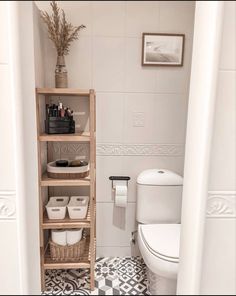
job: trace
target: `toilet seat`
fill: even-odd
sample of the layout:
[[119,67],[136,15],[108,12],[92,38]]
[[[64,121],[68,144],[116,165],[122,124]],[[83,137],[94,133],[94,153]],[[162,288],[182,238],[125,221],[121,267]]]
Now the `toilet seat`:
[[140,251],[145,262],[149,269],[154,273],[163,277],[171,279],[177,279],[179,256],[179,248],[180,228],[179,224],[150,224],[148,225],[139,225],[138,232],[138,242]]
[[140,233],[144,242],[146,246],[153,255],[159,257],[159,258],[167,261],[172,262],[179,263],[179,257],[180,235],[180,224],[151,224],[149,225],[140,225]]

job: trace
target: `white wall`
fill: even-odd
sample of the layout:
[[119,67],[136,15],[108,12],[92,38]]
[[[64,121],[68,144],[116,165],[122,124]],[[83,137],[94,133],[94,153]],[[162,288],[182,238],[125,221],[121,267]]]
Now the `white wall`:
[[33,9],[33,2],[25,1],[18,2],[14,1],[8,1],[0,3],[0,36],[2,41],[0,47],[0,74],[1,104],[3,110],[0,120],[1,145],[0,152],[2,157],[0,179],[0,225],[1,245],[0,260],[1,264],[0,277],[0,294],[26,294],[40,294],[40,270],[39,243],[37,175],[37,167],[32,163],[37,163],[36,142],[35,95],[35,79],[42,85],[42,75],[38,75],[43,65],[37,64],[37,75],[35,75],[34,54],[34,39],[37,46],[37,61],[41,61],[39,57],[40,48],[38,26],[34,27],[33,18],[33,13],[39,13]]
[[218,81],[217,100],[216,104],[214,130],[212,148],[208,206],[205,240],[205,248],[203,262],[202,285],[202,294],[236,295],[236,196],[236,92],[235,88],[236,76],[236,1],[225,1],[225,6],[223,30],[221,56]]
[[[149,168],[168,168],[182,174],[183,170],[185,135],[191,55],[195,1],[67,1],[58,1],[59,5],[65,10],[66,15],[73,24],[78,25],[82,23],[88,27],[81,34],[80,39],[72,44],[70,54],[65,58],[69,75],[69,87],[95,88],[97,95],[97,236],[98,256],[124,256],[133,253],[130,247],[131,231],[136,229],[135,215],[136,207],[136,192],[135,183],[137,175],[143,170]],[[141,67],[141,40],[142,32],[157,32],[180,33],[186,34],[186,44],[184,60],[184,67],[177,68],[163,67]],[[111,183],[107,178],[111,175],[127,175],[131,177],[128,205],[125,215],[115,208],[111,196]],[[48,42],[45,52],[46,64],[45,63],[46,82],[47,86],[54,86],[54,74],[56,55],[52,43]],[[135,112],[144,113],[144,127],[133,127]],[[49,1],[36,1],[37,6],[48,9]]]
[[0,229],[1,243],[0,260],[1,264],[0,273],[0,294],[14,294],[20,291],[20,283],[19,266],[20,268],[18,245],[18,235],[16,209],[16,187],[15,168],[14,145],[15,143],[13,121],[11,120],[11,116],[13,108],[13,101],[11,95],[11,68],[9,64],[9,51],[10,47],[9,42],[9,8],[7,2],[0,2],[0,36],[1,40],[0,47],[0,100],[2,110],[9,110],[1,112],[0,121],[0,130],[1,138],[0,153],[1,157],[0,174]]

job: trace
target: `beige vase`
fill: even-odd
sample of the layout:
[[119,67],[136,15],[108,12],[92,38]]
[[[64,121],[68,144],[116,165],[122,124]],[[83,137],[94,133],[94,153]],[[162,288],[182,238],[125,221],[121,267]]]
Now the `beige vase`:
[[58,88],[67,88],[68,86],[68,81],[67,70],[65,64],[65,57],[63,56],[58,56],[57,58],[57,62],[55,72],[55,87]]

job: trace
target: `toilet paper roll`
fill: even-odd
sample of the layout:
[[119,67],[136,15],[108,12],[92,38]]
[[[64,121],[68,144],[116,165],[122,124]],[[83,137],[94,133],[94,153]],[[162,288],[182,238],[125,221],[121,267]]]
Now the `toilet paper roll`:
[[115,196],[115,205],[118,207],[123,207],[123,208],[127,207],[127,186],[125,185],[116,185]]
[[52,230],[51,233],[51,237],[53,242],[57,244],[62,246],[66,246],[67,244],[67,235],[66,230],[60,229],[61,230],[56,229],[58,230]]
[[67,243],[68,245],[72,245],[78,243],[82,238],[82,229],[71,229],[67,230]]

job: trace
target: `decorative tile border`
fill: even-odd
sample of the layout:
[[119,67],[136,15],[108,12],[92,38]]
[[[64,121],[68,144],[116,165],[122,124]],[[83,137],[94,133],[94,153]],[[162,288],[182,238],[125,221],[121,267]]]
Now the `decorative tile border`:
[[210,218],[236,218],[236,191],[209,191],[208,195],[207,208],[207,217]]
[[89,157],[89,145],[86,143],[77,143],[71,142],[73,143],[69,143],[61,142],[63,143],[54,142],[49,146],[49,150],[50,150],[52,154],[54,159],[64,158],[69,159],[73,159],[77,156],[82,159],[86,159],[86,161]]
[[[109,143],[97,143],[97,147],[96,152],[97,156],[184,156],[184,145],[180,144],[131,144]],[[69,158],[77,155],[83,158],[87,159],[89,155],[89,145],[85,143],[52,143],[52,153],[56,158],[65,157]]]
[[16,219],[16,210],[15,195],[15,191],[9,191],[5,192],[0,192],[0,220],[11,220]]
[[102,143],[97,143],[97,151],[96,151],[98,156],[153,156],[183,156],[184,154],[184,145],[180,144],[128,144]]

